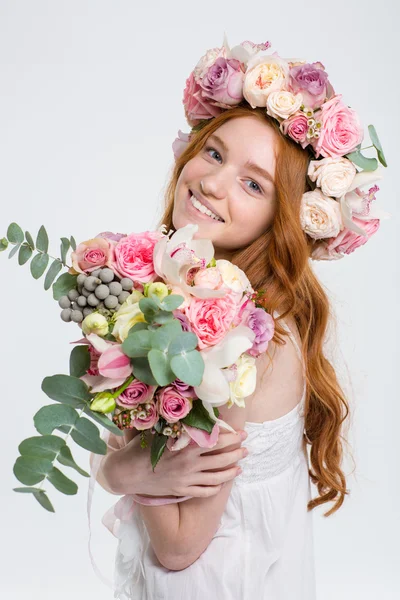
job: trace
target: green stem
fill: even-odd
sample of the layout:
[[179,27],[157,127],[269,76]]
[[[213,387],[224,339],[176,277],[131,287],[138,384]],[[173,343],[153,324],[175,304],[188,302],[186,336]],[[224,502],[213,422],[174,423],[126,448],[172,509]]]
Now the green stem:
[[132,376],[130,376],[125,383],[112,394],[111,395],[112,398],[114,399],[118,397],[129,385],[133,380],[135,378]]
[[[45,253],[37,248],[33,248],[29,243],[25,242],[29,248],[33,251],[31,252],[35,251],[38,253],[42,254],[46,254],[51,258],[54,260],[57,260],[63,264],[66,268],[70,269],[72,267],[68,265],[63,263],[62,259],[58,257],[54,257],[51,255],[47,253]],[[8,242],[14,246],[18,244],[12,242]],[[21,241],[20,246],[22,243]]]
[[360,149],[360,152],[366,149],[372,148],[375,146],[371,145]]

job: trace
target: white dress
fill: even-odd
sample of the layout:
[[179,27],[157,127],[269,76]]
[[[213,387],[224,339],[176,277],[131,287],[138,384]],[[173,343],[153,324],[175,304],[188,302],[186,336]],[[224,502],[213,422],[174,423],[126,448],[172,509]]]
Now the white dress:
[[[249,435],[242,444],[250,449],[249,455],[241,460],[242,473],[236,477],[217,531],[208,547],[194,563],[180,571],[172,571],[161,566],[152,548],[148,534],[138,510],[128,511],[129,517],[119,521],[116,535],[119,539],[115,564],[114,598],[123,600],[316,600],[315,584],[312,512],[307,512],[307,503],[311,498],[308,457],[303,443],[305,384],[301,402],[288,413],[277,419],[260,423],[246,422],[244,426]],[[301,351],[294,336],[286,324],[281,321],[298,351],[301,359]],[[130,497],[124,496],[125,510],[129,502]]]

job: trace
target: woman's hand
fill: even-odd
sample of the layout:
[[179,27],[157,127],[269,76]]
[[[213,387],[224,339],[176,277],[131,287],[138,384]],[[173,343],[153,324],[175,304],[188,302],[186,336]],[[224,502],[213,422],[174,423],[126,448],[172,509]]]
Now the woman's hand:
[[140,436],[136,436],[122,448],[110,454],[104,467],[110,486],[116,494],[137,494],[155,496],[179,496],[208,497],[216,494],[220,491],[222,484],[232,479],[239,473],[237,464],[245,455],[245,449],[241,447],[243,439],[238,433],[224,432],[220,431],[219,439],[215,447],[209,450],[191,444],[179,451],[171,451],[166,448],[153,473],[150,458],[151,435],[147,434],[146,438],[149,445],[145,448],[140,447]]

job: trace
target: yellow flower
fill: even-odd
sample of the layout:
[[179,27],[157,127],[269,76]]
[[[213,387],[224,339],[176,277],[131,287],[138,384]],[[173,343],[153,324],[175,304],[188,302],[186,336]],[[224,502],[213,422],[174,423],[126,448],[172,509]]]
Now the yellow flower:
[[145,322],[145,317],[139,307],[139,300],[145,296],[136,290],[125,300],[125,301],[120,308],[114,315],[115,319],[115,324],[112,333],[113,336],[121,343],[127,338],[130,328],[138,322]]
[[147,291],[147,296],[150,297],[153,295],[158,297],[160,299],[158,300],[163,300],[168,294],[168,288],[164,283],[160,282],[153,282],[148,286]]
[[244,399],[254,392],[256,385],[256,371],[255,358],[245,353],[237,360],[237,376],[235,380],[229,383],[230,393],[230,398],[227,404],[228,408],[235,404],[243,408],[245,407]]

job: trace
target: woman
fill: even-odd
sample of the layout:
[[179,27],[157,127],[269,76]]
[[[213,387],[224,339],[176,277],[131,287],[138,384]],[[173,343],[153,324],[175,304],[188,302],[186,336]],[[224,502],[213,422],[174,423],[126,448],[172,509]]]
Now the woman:
[[[179,140],[180,148],[166,196],[167,202],[161,221],[169,231],[193,222],[199,226],[196,237],[212,239],[216,259],[228,259],[245,271],[255,290],[264,290],[263,305],[275,318],[275,334],[266,352],[257,359],[257,388],[244,407],[220,408],[221,418],[247,435],[244,444],[235,434],[223,432],[213,452],[190,445],[179,453],[165,452],[158,468],[152,473],[148,454],[139,447],[139,438],[125,431],[124,447],[116,436],[109,440],[110,451],[103,461],[98,481],[113,493],[169,496],[171,503],[158,506],[138,505],[133,514],[120,525],[116,575],[117,599],[184,598],[246,599],[250,598],[312,600],[315,596],[315,584],[311,509],[333,501],[326,517],[340,508],[348,491],[342,467],[344,434],[343,426],[350,409],[332,366],[325,356],[323,346],[331,310],[326,294],[314,274],[308,258],[341,258],[338,236],[360,238],[354,247],[364,242],[353,218],[352,231],[348,221],[335,230],[340,209],[328,203],[340,203],[324,194],[329,210],[310,209],[314,189],[311,146],[298,143],[272,111],[253,104],[249,93],[244,101],[201,120],[200,126],[194,127],[190,139]],[[335,96],[325,77],[324,100]],[[310,478],[319,494],[311,500]],[[254,63],[249,59],[243,78]],[[193,115],[186,109],[188,120],[193,123]],[[239,461],[243,472],[236,473]],[[186,93],[193,83],[188,79]]]

